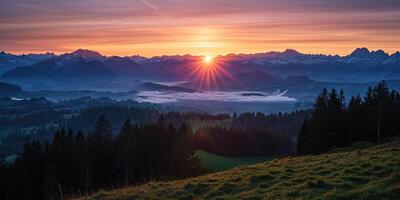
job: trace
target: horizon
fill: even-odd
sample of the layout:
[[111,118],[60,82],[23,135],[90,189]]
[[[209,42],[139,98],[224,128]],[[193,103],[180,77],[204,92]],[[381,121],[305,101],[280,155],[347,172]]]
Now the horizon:
[[216,55],[204,54],[188,54],[190,53],[182,54],[168,54],[148,56],[143,55],[135,53],[127,55],[110,54],[106,54],[100,51],[93,49],[80,48],[70,51],[62,52],[58,53],[51,51],[36,52],[16,53],[8,51],[2,50],[0,50],[0,54],[2,52],[8,54],[16,55],[18,56],[34,54],[53,54],[57,56],[60,56],[64,54],[70,54],[80,50],[96,52],[102,55],[102,56],[111,57],[113,56],[122,57],[138,56],[150,59],[148,58],[167,56],[187,56],[202,57],[207,56],[218,57],[222,57],[232,55],[252,55],[257,54],[270,53],[275,52],[282,53],[288,50],[293,50],[301,54],[308,55],[317,55],[334,56],[338,56],[343,57],[348,56],[352,53],[358,49],[364,49],[364,48],[370,51],[370,52],[383,51],[388,54],[391,55],[395,54],[400,52],[400,47],[399,50],[388,51],[382,48],[372,49],[365,47],[356,47],[352,50],[343,54],[329,54],[314,52],[316,53],[309,53],[297,50],[298,49],[288,48],[281,50],[271,50],[258,52],[246,53],[241,52],[237,53],[229,53]]
[[0,42],[4,50],[15,54],[53,52],[59,54],[81,48],[88,49],[95,49],[105,55],[117,55],[124,56],[137,54],[148,57],[163,55],[224,55],[232,53],[255,53],[269,51],[281,51],[290,48],[309,54],[345,55],[356,47],[366,47],[370,49],[382,49],[388,53],[396,52],[400,44],[398,37],[400,33],[400,12],[400,2],[395,0],[385,0],[378,2],[371,0],[354,0],[350,2],[341,0],[323,2],[315,0],[304,0],[264,1],[260,0],[242,1],[208,0],[200,2],[192,0],[182,2],[174,0],[163,1],[159,0],[141,0],[133,1],[123,0],[110,2],[103,0],[80,2],[76,0],[68,1],[51,1],[47,0],[33,3],[27,0],[4,0],[0,9]]

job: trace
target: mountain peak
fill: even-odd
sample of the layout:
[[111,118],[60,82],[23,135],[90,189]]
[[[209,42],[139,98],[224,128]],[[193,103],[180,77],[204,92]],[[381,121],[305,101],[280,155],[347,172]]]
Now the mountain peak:
[[399,56],[400,56],[400,51],[396,51],[396,52],[389,56],[394,56],[392,57],[397,56],[395,57]]
[[378,59],[385,59],[389,57],[389,54],[382,50],[376,50],[378,51],[373,51],[371,52],[372,56]]
[[71,53],[72,54],[87,55],[89,54],[90,55],[98,55],[102,56],[101,54],[95,51],[87,49],[79,49]]
[[297,51],[293,49],[287,49],[282,53],[285,55],[294,55],[292,56],[297,55],[298,55],[302,54]]
[[69,54],[67,54],[67,55],[75,57],[77,56],[80,57],[87,59],[101,59],[105,57],[99,53],[95,51],[84,49],[79,49]]
[[10,56],[10,54],[4,51],[1,51],[0,54],[2,56]]
[[391,63],[395,62],[394,63],[400,62],[400,52],[398,51],[389,56],[388,62],[393,62]]
[[367,48],[363,47],[364,48],[358,48],[351,53],[350,56],[351,57],[357,57],[359,58],[368,57],[370,54],[371,53]]

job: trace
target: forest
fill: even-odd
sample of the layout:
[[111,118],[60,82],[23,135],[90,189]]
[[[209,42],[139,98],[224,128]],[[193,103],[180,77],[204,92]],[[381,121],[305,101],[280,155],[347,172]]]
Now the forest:
[[[7,139],[25,140],[22,150],[12,163],[0,159],[0,199],[59,199],[63,197],[74,197],[90,194],[101,189],[112,189],[141,184],[155,180],[172,180],[201,175],[210,171],[201,166],[199,158],[194,155],[197,149],[223,156],[264,156],[279,157],[314,154],[320,154],[336,148],[349,146],[358,141],[366,141],[379,142],[384,138],[396,136],[400,131],[400,94],[395,90],[390,90],[383,80],[374,87],[370,87],[364,97],[354,96],[346,103],[343,90],[325,89],[315,98],[314,107],[311,111],[299,111],[266,115],[262,113],[244,113],[231,115],[209,115],[205,114],[172,112],[164,113],[145,108],[113,107],[97,107],[85,109],[78,115],[72,117],[62,126],[70,128],[51,128],[39,130],[52,139],[27,138],[17,134],[11,134]],[[232,122],[230,127],[218,126],[202,126],[194,131],[186,122],[189,120],[210,120]]]
[[[200,166],[200,160],[195,155],[195,150],[203,150],[220,155],[231,156],[285,156],[293,154],[293,137],[288,134],[281,133],[282,129],[272,127],[268,130],[264,127],[257,128],[258,124],[270,123],[274,120],[282,121],[292,128],[298,127],[302,124],[292,122],[301,122],[307,112],[298,112],[291,114],[266,115],[259,113],[244,113],[238,116],[220,115],[213,116],[203,114],[171,112],[167,113],[145,112],[139,108],[133,121],[129,119],[125,121],[117,132],[113,129],[112,124],[117,124],[132,108],[116,107],[119,109],[105,108],[94,108],[83,111],[86,113],[70,119],[76,122],[75,126],[86,128],[79,125],[83,122],[89,123],[96,114],[102,111],[108,115],[101,115],[94,123],[94,130],[90,132],[74,131],[70,128],[63,128],[56,130],[52,140],[34,140],[42,137],[27,138],[17,134],[10,134],[9,141],[14,137],[19,140],[24,139],[23,149],[14,162],[10,164],[2,160],[0,167],[0,196],[9,199],[57,199],[64,197],[80,196],[104,189],[118,188],[145,183],[151,180],[170,180],[200,175],[210,171]],[[231,120],[235,123],[229,130],[221,127],[203,127],[193,133],[191,128],[184,123],[187,119],[208,120]],[[121,110],[120,116],[111,121],[107,119],[116,115]],[[48,133],[55,128],[50,129],[38,130]],[[138,121],[144,115],[147,120]]]
[[176,129],[170,124],[166,124],[162,117],[156,123],[147,125],[141,127],[133,126],[129,120],[125,122],[118,135],[114,138],[109,121],[103,116],[97,120],[95,131],[87,136],[81,132],[74,133],[71,129],[61,129],[56,132],[51,142],[43,144],[37,141],[26,141],[23,151],[12,165],[0,164],[0,199],[61,199],[61,197],[81,196],[100,189],[115,188],[142,183],[152,180],[182,178],[201,174],[207,172],[199,164],[198,158],[194,156],[195,150],[190,129],[184,124]]
[[[37,105],[36,100],[24,100],[15,105],[2,109],[3,114],[0,120],[4,120],[4,126],[0,127],[9,130],[12,124],[18,124],[16,130],[6,135],[0,143],[0,157],[10,156],[21,152],[26,139],[27,140],[36,140],[42,142],[50,142],[57,129],[70,128],[75,131],[81,131],[85,134],[93,132],[97,118],[103,115],[108,119],[114,136],[117,134],[125,121],[129,118],[133,125],[141,126],[154,123],[162,116],[168,125],[170,123],[177,127],[186,122],[191,121],[201,122],[204,121],[213,121],[217,126],[221,126],[221,122],[225,121],[229,121],[232,128],[247,129],[262,129],[274,133],[288,133],[294,140],[296,137],[305,117],[311,112],[307,111],[297,111],[289,113],[266,114],[260,113],[243,113],[230,115],[226,114],[211,115],[206,113],[182,112],[177,111],[163,112],[150,107],[142,107],[142,105],[123,102],[113,102],[113,105],[97,106],[93,107],[87,106],[79,110],[69,102],[67,103],[63,102],[48,106],[42,110],[41,106],[38,106],[36,111],[33,107]],[[93,104],[97,105],[102,100],[92,99],[88,104]],[[55,107],[62,108],[61,110],[55,109]],[[82,102],[82,99],[75,101]],[[36,118],[33,120],[29,119]]]
[[360,141],[367,141],[378,142],[383,138],[399,135],[400,131],[400,95],[398,91],[389,89],[385,81],[381,81],[374,87],[369,87],[364,97],[358,95],[351,97],[347,105],[345,102],[343,89],[338,92],[335,88],[329,91],[326,88],[316,97],[312,114],[310,118],[305,119],[298,137],[297,150],[297,155],[315,154],[319,154],[330,150],[336,148],[349,146],[355,142]]

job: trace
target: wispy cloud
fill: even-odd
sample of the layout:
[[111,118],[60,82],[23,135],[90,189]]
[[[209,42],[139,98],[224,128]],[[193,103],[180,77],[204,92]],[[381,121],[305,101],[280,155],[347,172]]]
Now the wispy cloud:
[[305,53],[346,54],[361,46],[371,49],[382,49],[391,53],[399,50],[400,42],[400,0],[332,0],[328,1],[316,0],[201,0],[118,0],[114,1],[104,0],[44,0],[32,2],[32,0],[0,0],[0,39],[1,49],[13,53],[48,52],[62,53],[80,48],[94,49],[108,55],[127,55],[138,54],[149,56],[169,54],[203,54],[252,53],[274,50],[281,51],[287,48],[293,48]]
[[153,4],[152,4],[149,2],[145,0],[141,0],[143,3],[149,7],[154,10],[158,10],[158,7]]

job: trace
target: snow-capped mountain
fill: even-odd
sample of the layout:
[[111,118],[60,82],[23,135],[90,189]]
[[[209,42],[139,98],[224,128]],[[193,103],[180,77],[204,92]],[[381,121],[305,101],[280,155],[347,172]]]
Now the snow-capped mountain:
[[399,53],[398,52],[390,55],[382,50],[370,51],[366,48],[358,48],[351,53],[352,54],[346,56],[315,54],[304,54],[292,49],[288,49],[283,52],[270,52],[257,54],[243,55],[229,55],[231,58],[245,62],[252,62],[258,64],[310,64],[333,63],[339,62],[344,63],[353,64],[368,65],[368,66],[380,64],[400,62],[397,58]]
[[[381,50],[371,51],[366,48],[358,48],[350,54],[346,56],[315,54],[304,54],[292,49],[281,52],[274,51],[270,52],[253,54],[231,54],[214,58],[215,64],[225,71],[233,76],[237,74],[255,71],[265,72],[274,76],[284,78],[290,76],[306,76],[316,80],[327,81],[333,80],[338,81],[369,81],[377,79],[396,79],[400,73],[400,53],[397,52],[391,55]],[[203,59],[199,56],[184,55],[166,56],[157,56],[149,58],[139,56],[123,57],[114,56],[110,57],[102,55],[94,51],[79,49],[79,50],[57,56],[50,54],[46,54],[49,59],[31,63],[27,66],[10,70],[3,74],[2,78],[9,79],[33,78],[52,79],[61,77],[65,78],[102,77],[108,77],[119,78],[124,77],[141,79],[146,78],[153,80],[172,81],[182,81],[198,67]]]
[[104,61],[107,57],[102,55],[99,53],[95,51],[84,49],[79,49],[71,53],[67,53],[59,56],[59,60],[68,60],[76,58],[81,58],[85,60],[86,61]]
[[59,56],[54,56],[49,59],[41,61],[25,67],[20,67],[4,73],[2,77],[8,79],[26,79],[39,78],[46,79],[73,78],[77,79],[82,78],[110,78],[116,76],[130,76],[137,75],[141,70],[137,63],[128,58],[116,57],[106,57],[95,51],[85,50],[80,49],[71,53],[63,54]]
[[33,64],[40,61],[48,59],[55,56],[55,55],[51,53],[41,54],[31,54],[15,55],[7,53],[3,51],[1,52],[0,53],[0,74],[6,71],[13,69],[17,67],[26,66]]
[[390,55],[383,51],[384,50],[370,51],[366,48],[358,48],[352,53],[348,56],[346,57],[344,61],[348,63],[353,63],[361,65],[365,65],[366,67],[386,63],[390,62],[388,60],[390,56]]

